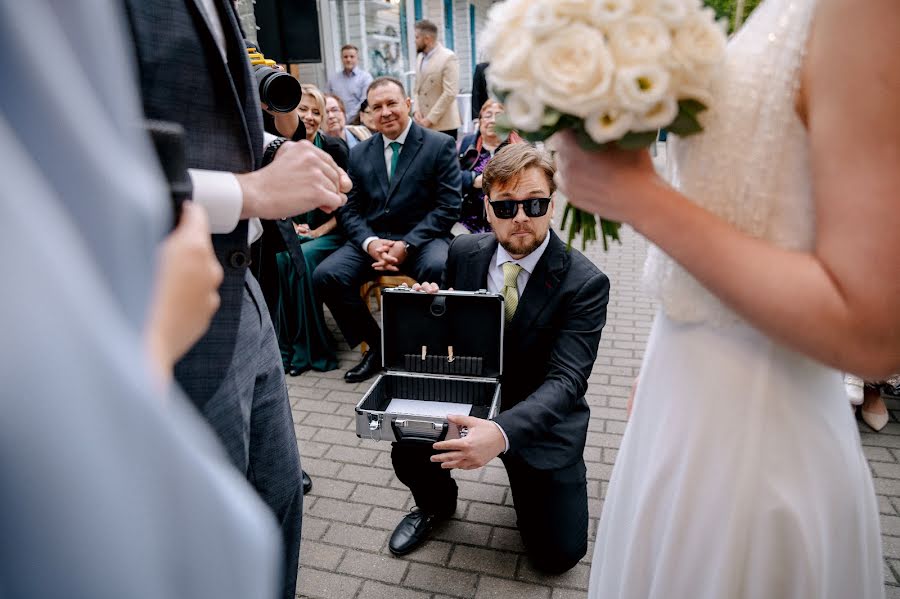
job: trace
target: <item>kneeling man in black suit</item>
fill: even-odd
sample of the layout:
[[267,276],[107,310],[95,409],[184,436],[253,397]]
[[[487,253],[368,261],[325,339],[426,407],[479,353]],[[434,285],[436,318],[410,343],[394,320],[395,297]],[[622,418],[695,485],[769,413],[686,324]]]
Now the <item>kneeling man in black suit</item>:
[[[449,252],[443,287],[469,291],[484,289],[504,295],[505,326],[501,412],[491,421],[465,416],[450,416],[452,422],[469,428],[464,438],[423,445],[395,443],[391,454],[397,478],[410,488],[417,506],[395,529],[388,547],[396,555],[403,555],[420,546],[436,523],[454,514],[458,490],[449,469],[478,469],[499,455],[507,471],[522,539],[534,566],[548,573],[561,573],[573,567],[586,554],[588,521],[586,471],[583,456],[590,412],[584,396],[605,322],[610,280],[576,249],[569,250],[550,228],[554,168],[547,154],[528,144],[512,144],[496,154],[483,173],[486,214],[495,232],[455,237]],[[431,282],[414,288],[434,292],[439,287]]]
[[461,178],[454,139],[415,124],[410,117],[410,102],[400,81],[383,76],[370,83],[367,94],[368,103],[380,132],[351,149],[348,172],[353,184],[347,203],[338,213],[338,220],[349,241],[323,261],[312,274],[316,294],[327,304],[351,349],[365,340],[370,348],[360,363],[345,374],[345,381],[353,383],[366,380],[381,369],[381,331],[359,294],[362,283],[398,271],[420,281],[441,280],[446,262],[451,228],[458,219],[461,205]]

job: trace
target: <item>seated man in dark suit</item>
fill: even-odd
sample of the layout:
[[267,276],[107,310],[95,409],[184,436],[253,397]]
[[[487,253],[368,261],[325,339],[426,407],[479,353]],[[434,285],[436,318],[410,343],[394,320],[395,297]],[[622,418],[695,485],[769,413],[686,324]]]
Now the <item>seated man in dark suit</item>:
[[458,220],[461,202],[461,178],[453,139],[413,123],[409,113],[411,103],[400,81],[382,76],[371,83],[367,93],[368,103],[380,132],[355,146],[350,153],[349,174],[353,184],[347,203],[337,217],[349,241],[320,264],[312,275],[315,290],[329,308],[350,347],[365,341],[370,347],[360,363],[345,374],[346,382],[361,382],[381,370],[380,329],[359,294],[361,284],[382,275],[399,271],[421,281],[440,280],[446,263],[452,225]]
[[[505,318],[501,411],[493,421],[466,416],[450,416],[450,422],[469,428],[466,437],[429,444],[394,443],[392,454],[394,468],[399,480],[411,489],[417,506],[396,528],[388,545],[393,554],[404,555],[420,545],[437,522],[454,514],[458,489],[450,473],[451,468],[475,469],[499,456],[508,473],[520,533],[533,565],[542,571],[555,574],[569,570],[586,554],[588,517],[585,464],[582,457],[588,427],[589,409],[584,396],[605,322],[609,288],[608,278],[576,249],[569,250],[550,228],[554,169],[547,155],[529,144],[512,144],[496,154],[484,171],[485,210],[494,232],[457,236],[450,248],[444,285],[458,290],[487,290],[504,295]],[[413,287],[433,292],[438,288],[433,282]]]

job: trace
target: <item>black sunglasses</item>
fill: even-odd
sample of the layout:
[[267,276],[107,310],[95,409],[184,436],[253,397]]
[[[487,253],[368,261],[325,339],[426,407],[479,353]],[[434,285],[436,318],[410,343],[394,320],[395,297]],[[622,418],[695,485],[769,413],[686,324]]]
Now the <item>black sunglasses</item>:
[[544,216],[548,210],[552,198],[533,198],[521,200],[504,200],[488,201],[496,217],[502,219],[511,219],[515,217],[518,212],[518,205],[522,206],[526,215],[531,218]]

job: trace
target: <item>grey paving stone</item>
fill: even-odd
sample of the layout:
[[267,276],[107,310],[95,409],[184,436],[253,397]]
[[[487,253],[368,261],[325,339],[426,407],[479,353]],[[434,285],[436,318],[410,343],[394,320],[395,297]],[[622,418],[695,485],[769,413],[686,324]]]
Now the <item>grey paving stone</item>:
[[323,540],[329,543],[349,548],[366,550],[372,552],[378,552],[385,546],[389,535],[386,531],[378,530],[363,526],[357,526],[336,521],[331,524]]
[[515,527],[516,523],[516,514],[514,508],[506,506],[476,502],[472,501],[470,504],[466,513],[465,519],[472,522],[477,522],[492,525],[497,525],[507,527]]
[[302,567],[298,578],[298,588],[303,596],[318,599],[352,599],[362,585],[362,580],[356,578],[312,568]]
[[497,485],[471,482],[469,481],[461,481],[458,483],[459,489],[459,498],[489,503],[502,503],[508,487]]
[[506,599],[510,598],[523,599],[549,599],[551,592],[551,588],[547,586],[539,586],[505,579],[486,576],[482,576],[478,588],[476,599]]
[[390,484],[394,474],[392,470],[381,468],[377,468],[369,465],[343,464],[336,477],[349,482],[356,482],[365,483],[371,485],[378,485],[382,486]]
[[364,583],[361,591],[359,595],[359,599],[428,599],[432,596],[426,592],[415,591],[395,585],[389,585],[369,580]]
[[302,457],[302,468],[312,477],[334,477],[343,465],[342,463],[320,458]]
[[560,575],[550,576],[535,570],[527,558],[523,558],[520,562],[519,570],[517,574],[517,579],[538,584],[548,585],[555,588],[560,587],[571,588],[581,590],[587,590],[589,580],[590,570],[589,565],[580,563],[575,565],[572,569],[567,572]]
[[587,595],[586,591],[582,591],[569,589],[562,589],[558,588],[554,589],[552,594],[551,599],[587,599]]
[[404,561],[399,560],[388,554],[377,554],[353,550],[349,550],[338,568],[339,572],[364,578],[378,580],[386,583],[399,584],[407,570],[408,564]]
[[325,519],[355,524],[361,524],[365,522],[373,509],[371,505],[363,503],[356,503],[334,499],[326,497],[318,497],[308,511],[309,514]]
[[405,586],[447,595],[455,597],[470,598],[475,596],[477,576],[473,574],[443,567],[439,567],[418,563],[412,563],[404,581]]
[[468,571],[477,572],[510,578],[514,577],[517,566],[518,556],[504,551],[479,548],[462,545],[458,545],[454,549],[450,559],[449,566]]
[[321,539],[331,524],[332,521],[313,517],[310,515],[304,513],[301,533],[304,544],[308,540],[313,541]]
[[330,459],[351,464],[359,464],[363,465],[372,464],[380,453],[376,450],[360,447],[351,447],[340,445],[336,445],[329,449],[325,456]]
[[441,566],[447,565],[449,559],[450,553],[454,545],[450,543],[433,539],[429,539],[427,542],[403,558],[407,560]]
[[442,525],[434,531],[434,538],[454,542],[458,542],[472,545],[481,546],[487,545],[490,535],[491,527],[487,525],[457,520],[450,520]]
[[404,510],[397,510],[380,507],[374,507],[365,523],[368,526],[386,530],[392,531],[408,512]]
[[[304,539],[301,547],[300,558],[300,563],[302,567],[333,571],[337,568],[345,552],[344,548]],[[304,527],[306,522],[304,519]]]
[[509,528],[495,527],[492,532],[490,542],[490,546],[496,548],[520,553],[524,551],[524,546],[518,529]]
[[329,497],[337,499],[348,499],[356,485],[349,482],[326,478],[321,476],[315,478],[310,496],[314,496]]
[[360,483],[355,490],[351,498],[354,501],[384,507],[396,509],[402,509],[406,504],[409,498],[409,492],[398,490],[361,484]]

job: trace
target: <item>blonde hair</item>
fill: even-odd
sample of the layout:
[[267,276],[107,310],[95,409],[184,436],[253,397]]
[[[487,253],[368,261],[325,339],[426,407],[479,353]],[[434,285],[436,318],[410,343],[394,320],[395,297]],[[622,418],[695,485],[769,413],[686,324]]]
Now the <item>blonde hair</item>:
[[311,96],[315,102],[322,118],[322,125],[325,122],[326,108],[325,98],[323,94],[315,85],[309,84],[302,84],[301,88],[303,96]]
[[482,175],[483,193],[490,199],[491,188],[498,185],[504,185],[516,180],[524,170],[534,167],[541,169],[546,177],[551,195],[555,190],[555,184],[554,179],[555,167],[548,153],[538,149],[529,143],[517,143],[508,145],[497,151],[493,158],[487,163]]

